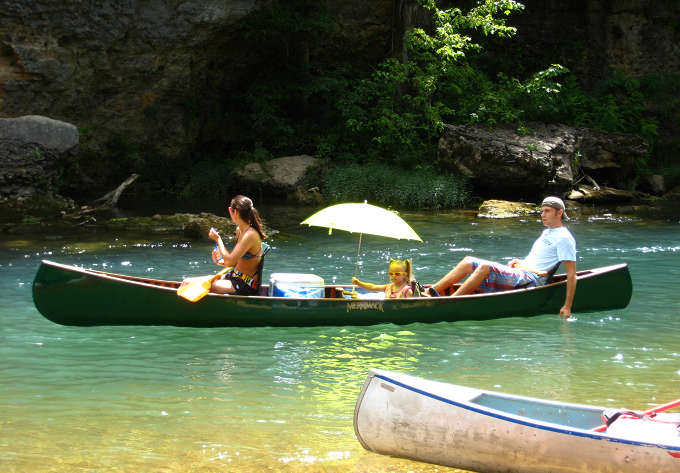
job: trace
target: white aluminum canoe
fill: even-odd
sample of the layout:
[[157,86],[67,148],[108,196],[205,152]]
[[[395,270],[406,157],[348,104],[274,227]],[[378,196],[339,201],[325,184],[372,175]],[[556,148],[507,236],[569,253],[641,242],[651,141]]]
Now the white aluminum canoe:
[[654,418],[668,422],[621,418],[612,423],[607,432],[599,433],[591,430],[601,424],[602,407],[564,403],[476,389],[462,386],[432,381],[389,371],[371,370],[359,396],[354,413],[354,428],[358,439],[368,451],[480,472],[591,473],[680,473],[680,433],[677,428],[678,414],[660,413]]

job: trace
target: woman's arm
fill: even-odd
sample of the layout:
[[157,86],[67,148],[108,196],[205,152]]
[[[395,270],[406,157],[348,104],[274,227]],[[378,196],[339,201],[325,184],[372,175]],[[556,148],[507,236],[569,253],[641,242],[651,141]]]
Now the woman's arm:
[[215,228],[211,228],[208,236],[216,242],[223,259],[223,265],[235,267],[241,257],[252,247],[257,243],[258,237],[255,232],[246,232],[241,238],[237,228],[236,233],[238,240],[232,251],[230,253],[226,248],[221,237]]

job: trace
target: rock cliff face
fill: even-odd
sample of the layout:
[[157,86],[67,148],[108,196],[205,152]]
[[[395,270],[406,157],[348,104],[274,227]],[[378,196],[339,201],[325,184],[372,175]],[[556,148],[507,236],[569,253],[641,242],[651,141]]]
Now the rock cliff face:
[[677,25],[677,20],[680,16],[680,2],[675,1],[617,0],[524,0],[526,8],[523,14],[513,16],[510,22],[518,27],[517,41],[521,42],[527,60],[538,60],[556,62],[567,65],[582,76],[588,77],[594,82],[613,70],[619,70],[633,76],[655,73],[678,73],[680,69],[680,30]]
[[[40,114],[76,124],[81,131],[99,136],[120,132],[132,140],[152,142],[175,153],[194,142],[200,133],[229,136],[228,123],[213,123],[213,130],[206,130],[206,114],[218,115],[214,104],[229,95],[230,77],[238,75],[239,66],[257,51],[239,50],[239,22],[251,12],[268,6],[267,0],[102,0],[94,3],[71,0],[0,0],[0,117]],[[637,75],[647,72],[677,72],[680,68],[680,30],[674,20],[680,16],[680,2],[647,2],[643,0],[527,0],[525,12],[509,20],[520,28],[518,36],[528,58],[544,58],[548,50],[552,62],[560,61],[596,79],[608,70],[615,67]],[[353,54],[376,60],[387,54],[399,55],[403,29],[425,21],[412,0],[330,0],[327,4],[336,14],[342,36],[353,39]]]
[[183,119],[191,106],[195,89],[202,89],[212,73],[213,62],[228,49],[229,27],[259,5],[257,0],[208,0],[193,3],[169,0],[116,0],[93,2],[54,0],[15,1],[1,0],[0,7],[0,112],[5,117],[27,114],[43,114],[77,124],[80,129],[104,135],[108,132],[121,132],[132,139],[154,139],[174,150],[193,140],[191,130]]
[[[242,23],[251,13],[270,6],[268,0],[99,0],[93,3],[76,0],[0,0],[0,117],[44,115],[77,125],[81,135],[81,149],[90,146],[96,149],[98,142],[118,133],[131,142],[153,144],[163,153],[177,157],[198,142],[237,140],[234,121],[243,117],[227,117],[220,106],[243,80],[244,64],[260,52],[244,48]],[[639,75],[651,72],[676,73],[680,70],[680,28],[676,25],[680,12],[680,2],[648,2],[644,0],[525,0],[526,11],[508,20],[519,28],[517,40],[508,45],[542,68],[550,62],[560,62],[595,81],[614,68]],[[344,41],[346,53],[373,63],[388,55],[404,55],[400,45],[404,29],[427,22],[414,0],[327,0],[326,5],[335,13],[336,29]],[[319,44],[309,54],[323,55],[325,45]]]
[[[248,14],[269,4],[264,0],[203,0],[194,2],[174,0],[104,0],[96,2],[83,2],[75,0],[0,0],[0,117],[40,114],[76,124],[83,134],[105,137],[117,132],[134,142],[152,142],[171,154],[177,154],[193,143],[199,135],[207,133],[224,138],[229,136],[229,119],[219,112],[219,103],[229,96],[232,77],[238,76],[240,67],[259,52],[244,49],[239,24]],[[337,20],[347,37],[354,36],[356,54],[378,58],[389,51],[392,6],[388,0],[371,1],[329,2],[337,12]]]

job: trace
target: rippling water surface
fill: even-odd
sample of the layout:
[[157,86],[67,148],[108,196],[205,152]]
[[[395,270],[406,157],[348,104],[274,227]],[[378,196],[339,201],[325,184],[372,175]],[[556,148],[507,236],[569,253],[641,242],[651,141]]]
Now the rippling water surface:
[[[554,314],[480,322],[304,328],[63,327],[47,321],[33,308],[30,285],[41,258],[109,271],[167,279],[214,272],[208,242],[190,243],[181,240],[110,235],[74,237],[46,236],[35,240],[5,239],[0,250],[0,359],[0,472],[216,471],[455,471],[446,468],[387,457],[364,451],[354,436],[352,421],[354,404],[369,367],[379,367],[443,381],[563,401],[641,408],[677,398],[680,391],[680,224],[603,217],[570,221],[569,225],[577,240],[579,269],[628,262],[634,283],[634,296],[628,309],[579,315],[567,323]],[[364,236],[358,276],[373,282],[385,282],[388,257],[412,257],[419,281],[432,282],[466,253],[497,260],[524,255],[542,228],[539,220],[483,221],[459,214],[402,214],[423,239],[423,243]],[[358,235],[298,226],[306,213],[272,208],[263,214],[273,227],[283,230],[271,238],[274,247],[265,264],[265,280],[271,272],[314,272],[329,282],[348,283],[355,269]]]

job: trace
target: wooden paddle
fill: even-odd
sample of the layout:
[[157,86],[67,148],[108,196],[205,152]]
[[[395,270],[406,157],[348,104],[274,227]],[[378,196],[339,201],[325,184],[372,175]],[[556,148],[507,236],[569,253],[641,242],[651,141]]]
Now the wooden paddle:
[[[646,416],[650,415],[671,409],[680,406],[680,398],[670,402],[656,407],[643,412],[642,415]],[[604,432],[607,428],[608,425],[604,424],[591,430],[598,432]]]
[[211,276],[192,278],[178,288],[177,293],[179,296],[191,302],[197,302],[209,293],[213,282],[218,279],[224,274],[232,269],[232,267],[228,267]]

